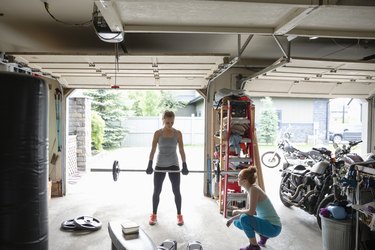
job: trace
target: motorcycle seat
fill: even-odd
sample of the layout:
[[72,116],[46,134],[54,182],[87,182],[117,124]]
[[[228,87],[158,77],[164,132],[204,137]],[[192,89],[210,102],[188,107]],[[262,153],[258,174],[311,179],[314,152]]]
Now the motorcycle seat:
[[305,158],[309,157],[309,152],[299,151],[299,152],[301,155],[307,157]]
[[302,175],[306,174],[309,170],[305,170],[307,169],[303,170],[293,170],[293,174]]

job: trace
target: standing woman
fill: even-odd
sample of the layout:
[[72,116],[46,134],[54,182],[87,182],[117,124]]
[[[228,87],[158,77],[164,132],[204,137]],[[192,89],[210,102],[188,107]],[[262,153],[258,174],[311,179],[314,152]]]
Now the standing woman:
[[[236,227],[244,231],[249,240],[249,245],[239,250],[260,250],[260,246],[264,247],[268,238],[275,237],[280,234],[282,227],[280,219],[267,195],[265,193],[256,183],[256,166],[251,166],[251,167],[241,170],[238,176],[238,184],[246,190],[248,194],[249,207],[242,210],[234,210],[233,213],[234,216],[227,221],[228,228],[233,222]],[[255,233],[259,234],[260,239],[257,243]]]
[[[148,167],[146,170],[147,174],[153,174],[153,158],[158,144],[159,150],[156,163],[155,170],[180,171],[178,158],[176,150],[178,145],[183,167],[181,171],[182,175],[187,175],[189,172],[187,168],[186,159],[183,143],[182,134],[180,131],[173,128],[175,116],[174,112],[170,111],[165,111],[162,118],[163,122],[163,128],[155,132],[153,138],[151,151],[149,157]],[[157,221],[157,210],[159,202],[159,199],[166,173],[159,172],[155,171],[154,176],[154,190],[152,200],[153,210],[149,222],[150,225],[155,225]],[[172,185],[172,189],[174,194],[177,211],[177,224],[181,226],[184,222],[181,212],[181,204],[180,181],[180,173],[168,173],[168,175]]]

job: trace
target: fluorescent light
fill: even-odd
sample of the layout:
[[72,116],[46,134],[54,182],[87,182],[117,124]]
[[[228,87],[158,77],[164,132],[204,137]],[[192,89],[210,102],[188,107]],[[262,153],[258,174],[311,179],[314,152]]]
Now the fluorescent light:
[[309,37],[310,40],[314,40],[320,38],[317,36],[312,36],[314,37]]

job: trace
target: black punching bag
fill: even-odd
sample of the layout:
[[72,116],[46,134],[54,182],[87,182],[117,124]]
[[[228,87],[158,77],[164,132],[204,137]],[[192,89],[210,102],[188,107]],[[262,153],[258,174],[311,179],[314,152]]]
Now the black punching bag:
[[48,216],[47,183],[48,177],[47,173],[48,123],[48,86],[42,79],[23,74],[0,72],[0,84],[1,88],[0,97],[0,201],[0,250],[15,250],[19,249],[36,250],[48,249]]

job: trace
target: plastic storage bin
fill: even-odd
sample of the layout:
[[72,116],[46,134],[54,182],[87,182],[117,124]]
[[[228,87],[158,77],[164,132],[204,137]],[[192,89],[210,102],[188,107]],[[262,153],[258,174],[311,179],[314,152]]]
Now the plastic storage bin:
[[323,250],[351,250],[353,245],[352,234],[352,220],[337,220],[329,218],[324,217],[319,215],[321,217]]

